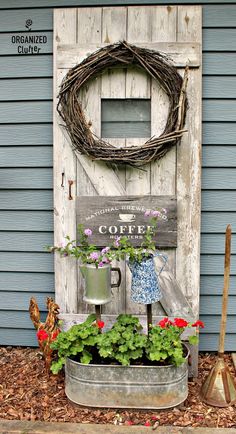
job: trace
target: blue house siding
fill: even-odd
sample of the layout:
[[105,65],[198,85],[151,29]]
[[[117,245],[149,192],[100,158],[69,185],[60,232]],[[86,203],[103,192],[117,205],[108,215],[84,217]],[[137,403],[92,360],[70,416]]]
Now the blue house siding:
[[[45,297],[54,293],[53,256],[44,252],[43,245],[52,243],[53,237],[52,160],[52,7],[148,4],[203,4],[203,150],[202,173],[202,227],[201,250],[201,318],[207,323],[201,337],[201,349],[210,351],[217,348],[223,279],[224,249],[224,233],[226,224],[231,222],[234,234],[236,230],[236,62],[236,1],[159,1],[119,1],[37,0],[0,0],[0,154],[0,344],[15,345],[36,345],[35,334],[28,315],[29,298],[33,295],[38,299],[40,309],[45,310],[44,302]],[[30,17],[33,22],[31,34],[37,33],[46,34],[49,39],[39,55],[18,55],[16,45],[11,43],[11,36],[25,31],[25,21]],[[233,236],[232,245],[232,265],[226,349],[236,351],[236,242]]]

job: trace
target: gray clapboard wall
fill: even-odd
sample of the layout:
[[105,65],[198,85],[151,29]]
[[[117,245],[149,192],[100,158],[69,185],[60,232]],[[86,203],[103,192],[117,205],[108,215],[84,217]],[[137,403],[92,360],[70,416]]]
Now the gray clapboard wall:
[[[37,0],[0,0],[0,79],[0,233],[0,345],[36,345],[35,334],[28,316],[28,304],[30,296],[34,295],[38,299],[40,308],[44,311],[44,298],[54,292],[53,271],[53,257],[44,252],[44,245],[52,243],[53,236],[52,165],[52,8],[57,7],[109,5],[113,6],[122,4],[121,0]],[[206,0],[201,2],[203,6],[203,138],[202,204],[201,281],[201,318],[206,322],[206,327],[201,336],[200,349],[209,351],[217,348],[223,279],[224,230],[227,223],[231,223],[236,238],[236,44],[236,0]],[[31,34],[47,35],[47,42],[38,55],[17,55],[17,47],[11,40],[12,35],[26,35],[25,21],[30,18],[33,22]],[[232,247],[232,271],[226,345],[227,350],[236,350],[236,243],[233,238]],[[122,3],[126,5],[139,4],[195,4],[194,0],[167,0],[163,1],[147,0],[129,0]]]

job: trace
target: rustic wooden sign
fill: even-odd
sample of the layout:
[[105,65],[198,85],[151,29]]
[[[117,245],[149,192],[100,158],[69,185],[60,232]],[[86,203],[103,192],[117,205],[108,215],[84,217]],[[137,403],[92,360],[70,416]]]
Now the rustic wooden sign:
[[177,208],[175,196],[83,196],[77,198],[76,210],[77,216],[77,224],[83,224],[85,228],[90,228],[92,231],[91,242],[100,247],[110,245],[117,236],[127,236],[131,241],[134,246],[140,246],[144,238],[147,227],[151,225],[150,219],[143,214],[149,210],[160,210],[164,207],[167,212],[158,221],[158,231],[155,237],[155,242],[158,247],[177,247]]

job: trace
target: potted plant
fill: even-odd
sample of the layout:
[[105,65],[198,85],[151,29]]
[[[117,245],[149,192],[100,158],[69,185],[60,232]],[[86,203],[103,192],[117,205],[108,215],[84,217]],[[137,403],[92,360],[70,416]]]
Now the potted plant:
[[[181,340],[182,333],[188,328],[194,327],[198,328],[204,326],[201,321],[191,324],[181,318],[176,318],[172,321],[166,318],[150,328],[149,334],[144,334],[138,318],[127,314],[121,314],[110,329],[104,330],[104,321],[96,321],[95,315],[90,315],[84,323],[75,325],[66,332],[61,332],[52,344],[52,349],[57,351],[57,359],[53,363],[51,368],[53,373],[57,373],[65,363],[66,389],[66,394],[70,400],[78,404],[95,407],[145,408],[158,409],[174,407],[182,402],[187,398],[188,390],[188,368],[187,363],[189,352]],[[189,336],[189,343],[197,344],[198,336]]]
[[[147,210],[144,214],[146,218],[149,218],[149,223],[142,243],[139,248],[132,246],[132,245],[127,237],[120,237],[116,239],[116,244],[120,250],[120,255],[126,256],[130,270],[132,274],[131,291],[131,300],[134,302],[149,305],[160,300],[161,296],[161,291],[159,286],[158,277],[155,269],[154,260],[154,256],[161,256],[164,260],[164,265],[167,260],[166,256],[157,251],[154,241],[154,237],[157,232],[158,219],[167,220],[167,212],[165,208],[160,209],[162,210]],[[159,270],[159,274],[163,271],[162,270]]]
[[[65,241],[62,242],[61,246],[57,247],[49,247],[49,251],[57,251],[63,256],[71,256],[79,260],[79,266],[85,281],[85,286],[84,301],[89,304],[100,305],[107,303],[111,301],[111,287],[119,287],[121,282],[121,273],[119,267],[111,267],[111,261],[119,258],[119,252],[116,250],[112,250],[110,246],[107,246],[101,249],[93,244],[89,243],[89,239],[93,232],[88,228],[84,229],[83,225],[78,225],[78,241],[70,240],[70,236],[67,236]],[[118,272],[118,279],[117,283],[111,283],[111,272]]]

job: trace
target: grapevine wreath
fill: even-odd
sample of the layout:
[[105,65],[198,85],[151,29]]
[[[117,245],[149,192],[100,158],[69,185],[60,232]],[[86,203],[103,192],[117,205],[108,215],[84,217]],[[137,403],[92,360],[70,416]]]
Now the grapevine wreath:
[[[160,158],[165,155],[167,151],[179,141],[185,130],[183,129],[187,107],[186,89],[187,81],[187,67],[185,73],[184,78],[181,77],[176,68],[171,62],[166,55],[159,52],[148,49],[135,46],[125,41],[103,47],[89,56],[79,64],[69,70],[62,82],[59,94],[59,98],[57,109],[65,124],[65,127],[70,137],[73,148],[81,153],[89,156],[94,160],[101,160],[118,164],[129,164],[135,166],[140,166]],[[78,93],[81,88],[87,81],[100,75],[108,68],[111,68],[118,65],[127,66],[134,65],[147,71],[150,76],[157,80],[162,88],[168,96],[169,100],[169,110],[166,125],[163,132],[159,137],[153,136],[141,146],[116,147],[102,139],[95,136],[90,129],[91,125],[86,120],[81,103],[78,99]]]

